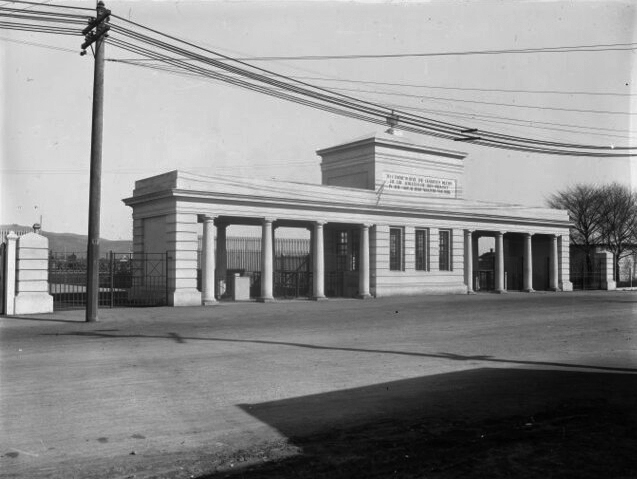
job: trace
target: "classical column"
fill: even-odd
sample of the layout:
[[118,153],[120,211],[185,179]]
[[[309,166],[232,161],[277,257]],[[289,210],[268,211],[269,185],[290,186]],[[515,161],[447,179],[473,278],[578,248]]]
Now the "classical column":
[[226,284],[227,268],[227,247],[226,243],[227,233],[227,224],[217,224],[217,233],[216,256],[217,261],[216,268],[217,294],[220,298],[225,294],[227,286]]
[[[19,237],[14,231],[10,231],[6,238],[5,260],[3,278],[5,282],[4,294],[5,314],[7,315],[11,315],[15,314],[16,276],[17,242]],[[0,268],[4,266],[0,263]]]
[[472,230],[464,230],[465,242],[465,259],[464,263],[465,273],[465,282],[467,286],[467,293],[470,294],[474,292],[473,287],[473,251]]
[[264,302],[273,301],[273,275],[274,271],[273,260],[273,223],[274,219],[270,218],[264,218],[262,225],[262,241],[261,245],[262,249],[261,254],[261,295],[258,299],[259,301]]
[[362,224],[360,231],[360,242],[359,253],[360,257],[359,266],[359,293],[358,297],[361,299],[366,299],[371,298],[369,284],[370,286],[370,262],[369,239],[369,231],[370,225],[366,224]]
[[504,233],[499,231],[500,232],[496,232],[495,239],[495,291],[498,293],[502,293],[506,292],[505,288],[504,279],[504,259],[503,236]]
[[324,239],[323,226],[326,222],[318,221],[314,223],[313,236],[313,300],[321,300],[325,299],[324,289],[325,275],[324,246]]
[[211,305],[216,303],[215,294],[215,267],[214,218],[210,216],[203,216],[202,263],[201,267],[202,273],[202,305]]
[[523,270],[523,290],[526,292],[533,292],[533,272],[532,245],[532,234],[528,233],[524,233],[524,247]]
[[554,291],[558,291],[558,262],[557,235],[551,235],[551,241],[549,261],[549,290]]

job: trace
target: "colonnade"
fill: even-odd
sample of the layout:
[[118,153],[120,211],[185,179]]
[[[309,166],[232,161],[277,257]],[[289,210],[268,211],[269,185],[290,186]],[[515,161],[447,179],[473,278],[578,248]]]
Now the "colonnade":
[[[215,294],[215,278],[220,279],[225,278],[227,267],[226,232],[228,224],[220,222],[217,226],[217,248],[215,256],[215,243],[214,239],[215,217],[207,215],[200,218],[203,223],[202,256],[202,305],[211,305],[217,302]],[[262,302],[274,301],[274,226],[275,218],[262,218],[261,223],[262,234],[261,239],[261,290],[258,300]],[[325,252],[324,229],[325,221],[314,221],[311,228],[312,242],[312,266],[313,281],[312,300],[325,300]],[[361,224],[360,229],[359,299],[371,298],[370,287],[370,245],[369,234],[370,224]]]
[[[502,293],[506,291],[505,280],[504,235],[507,231],[496,231],[491,233],[495,239],[495,292]],[[533,233],[521,233],[523,237],[523,291],[528,292],[533,292],[533,256],[532,239]],[[558,235],[550,234],[549,263],[549,290],[556,291],[559,289],[559,265],[558,242]],[[474,230],[465,230],[464,234],[465,240],[465,279],[469,293],[474,292],[473,276],[474,258]]]

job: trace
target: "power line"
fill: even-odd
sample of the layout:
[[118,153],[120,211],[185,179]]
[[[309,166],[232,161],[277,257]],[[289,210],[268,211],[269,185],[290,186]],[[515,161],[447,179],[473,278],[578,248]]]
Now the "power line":
[[[631,153],[602,153],[603,150],[611,151],[611,147],[542,141],[480,130],[480,137],[468,137],[463,134],[463,127],[401,112],[401,128],[411,131],[445,137],[451,135],[456,139],[466,139],[478,144],[500,148],[509,147],[516,150],[558,154],[576,154],[582,156],[625,156]],[[130,32],[123,32],[135,40],[143,41],[172,53],[177,53],[221,69],[244,76],[250,80],[257,81],[290,91],[295,94],[307,95],[320,101],[325,101],[347,108],[352,108],[374,116],[373,122],[383,121],[377,116],[386,117],[393,113],[382,106],[344,95],[338,95],[326,89],[307,84],[282,75],[274,74],[282,80],[274,80],[260,73],[273,73],[235,59],[240,65],[259,71],[258,73],[250,72],[244,68],[230,66],[219,61],[215,58],[205,57],[140,34],[135,34]],[[142,26],[144,29],[152,31],[168,38],[227,59],[228,57]],[[163,56],[162,61],[186,69],[192,68],[188,63]],[[599,151],[593,152],[560,150],[559,148],[593,149]],[[224,81],[236,82],[235,79],[224,78]],[[286,84],[283,80],[293,81],[294,85]],[[281,94],[270,91],[268,94]]]
[[618,96],[622,97],[631,96],[637,96],[637,94],[633,93],[600,92],[584,91],[554,90],[509,89],[468,87],[450,87],[446,86],[417,84],[384,82],[359,80],[343,79],[320,77],[305,77],[297,76],[296,78],[318,81],[341,82],[348,83],[365,84],[414,88],[449,90],[464,91],[491,92],[514,93],[543,94],[568,95],[609,96]]
[[9,0],[8,3],[27,4],[25,5],[41,6],[52,7],[57,8],[72,9],[87,11],[94,12],[93,8],[82,7],[63,5],[51,4],[47,2],[35,2],[23,0]]
[[456,56],[479,55],[520,54],[543,53],[599,52],[633,50],[637,49],[637,42],[630,43],[600,44],[551,47],[541,47],[521,49],[487,50],[477,50],[446,52],[425,52],[403,53],[369,54],[327,55],[271,56],[256,56],[235,58],[235,60],[244,61],[300,60],[340,60],[363,59],[380,59],[422,57]]
[[333,87],[334,90],[353,92],[368,93],[392,96],[397,96],[421,99],[429,99],[445,101],[449,101],[467,103],[482,104],[515,108],[535,109],[584,113],[602,114],[637,115],[635,112],[614,111],[604,110],[581,109],[554,107],[520,104],[516,104],[497,102],[491,102],[479,100],[472,100],[416,94],[411,94],[373,90],[350,89],[346,88]]
[[[169,61],[174,61],[173,58],[174,57],[170,57]],[[174,73],[176,71],[172,70],[170,71]],[[154,68],[150,65],[147,65],[152,68]],[[161,67],[161,69],[163,69],[166,67]]]
[[33,42],[18,40],[4,37],[0,37],[0,40],[14,43],[18,44],[22,44],[32,46],[54,50],[62,51],[77,54],[77,50],[70,49],[61,47],[56,47],[49,45]]
[[[549,122],[526,120],[514,118],[480,114],[479,113],[451,112],[444,110],[413,107],[403,105],[387,104],[383,106],[397,110],[402,109],[415,111],[470,120],[479,121],[483,123],[490,123],[563,132],[584,135],[590,135],[628,139],[630,136],[605,133],[600,133],[600,131],[626,132],[626,130],[604,128]],[[184,71],[177,68],[155,63],[145,62],[140,63],[130,60],[110,60],[120,63],[173,74],[201,78],[201,75],[191,72]],[[546,125],[570,127],[572,129],[562,128],[543,127],[538,125]],[[595,130],[593,132],[589,131],[578,131],[573,129]],[[496,120],[510,120],[508,121],[494,121]]]
[[[510,93],[546,94],[565,95],[615,96],[624,97],[637,96],[637,94],[633,93],[604,92],[584,91],[556,90],[509,89],[497,88],[457,87],[408,83],[385,82],[366,80],[342,79],[338,78],[319,76],[320,77],[296,75],[292,77],[299,80],[306,80],[332,82],[358,84],[405,87],[410,88],[439,89],[444,90]],[[146,63],[155,61],[156,60],[145,58],[110,58],[105,61],[113,62],[132,63]],[[186,61],[192,61],[194,60],[183,57],[171,59]]]
[[[112,38],[110,44],[146,58],[151,58],[176,68],[274,97],[347,117],[378,124],[384,124],[390,120],[404,130],[457,141],[468,141],[476,145],[508,149],[527,152],[566,155],[605,157],[632,156],[637,154],[631,152],[636,147],[613,147],[541,140],[534,138],[502,134],[498,132],[478,129],[439,120],[403,111],[395,111],[387,106],[318,86],[256,66],[144,26],[113,14],[112,17],[168,40],[163,40],[115,24],[111,26],[112,31],[129,39]],[[56,25],[61,18],[31,16],[27,15],[28,19],[37,23],[4,22],[0,26],[48,33],[69,34],[76,31]],[[184,56],[190,61],[170,59],[169,54]],[[206,54],[195,53],[193,48]],[[192,65],[193,60],[200,65]]]

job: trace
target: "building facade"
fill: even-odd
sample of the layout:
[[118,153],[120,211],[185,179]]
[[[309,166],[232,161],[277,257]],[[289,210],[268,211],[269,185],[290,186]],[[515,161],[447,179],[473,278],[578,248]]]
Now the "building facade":
[[[273,254],[274,234],[278,227],[304,228],[311,232],[312,298],[319,300],[329,295],[361,298],[434,293],[465,293],[486,288],[480,275],[478,242],[481,237],[491,237],[494,244],[493,290],[572,290],[569,278],[569,221],[566,211],[472,201],[463,198],[465,153],[432,148],[393,134],[382,133],[317,151],[321,159],[322,185],[228,176],[204,176],[181,171],[173,171],[136,182],[133,196],[123,201],[133,209],[134,235],[134,253],[170,252],[167,266],[169,299],[172,305],[214,304],[219,294],[219,279],[225,278],[227,269],[226,234],[228,225],[258,225],[261,229],[260,301],[273,300],[274,263]],[[203,257],[201,263],[202,287],[197,290],[197,269],[198,223],[203,223]]]

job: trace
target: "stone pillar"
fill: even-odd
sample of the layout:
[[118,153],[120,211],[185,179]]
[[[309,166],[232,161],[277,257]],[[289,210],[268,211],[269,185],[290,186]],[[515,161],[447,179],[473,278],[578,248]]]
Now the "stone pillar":
[[165,219],[166,243],[168,254],[167,274],[168,298],[169,304],[173,306],[196,306],[202,304],[202,294],[197,289],[197,251],[198,247],[197,228],[197,215],[193,213],[177,213],[167,214]]
[[505,293],[504,268],[504,257],[503,236],[504,232],[496,232],[495,239],[495,291],[498,293]]
[[549,291],[558,291],[558,258],[557,235],[551,235],[551,241],[549,259]]
[[318,221],[314,223],[314,226],[312,235],[313,243],[313,300],[322,300],[326,299],[324,294],[325,274],[324,245],[324,232],[323,227],[326,222]]
[[524,233],[524,247],[523,270],[523,290],[526,292],[533,292],[533,268],[532,245],[532,233]]
[[201,301],[202,305],[212,305],[217,303],[215,296],[215,253],[214,230],[214,217],[208,216],[203,216],[202,263],[201,267],[202,273],[202,286]]
[[223,297],[226,292],[227,287],[226,283],[227,279],[227,246],[226,242],[227,238],[227,224],[218,224],[217,227],[216,256],[216,260],[217,295],[219,298]]
[[273,275],[274,271],[273,258],[273,218],[264,218],[262,226],[262,241],[261,245],[262,249],[261,254],[261,296],[257,299],[261,302],[266,302],[273,301]]
[[573,291],[573,285],[570,281],[570,252],[569,235],[559,235],[558,253],[558,270],[559,274],[558,285],[561,291]]
[[25,314],[48,313],[53,311],[53,297],[49,294],[48,271],[48,261],[49,251],[47,238],[36,233],[29,233],[20,237],[17,242],[16,285],[16,293],[14,305],[14,315]]
[[601,277],[601,288],[607,290],[616,290],[616,283],[613,278],[614,278],[614,257],[612,253],[604,251],[604,252],[595,253],[594,258],[595,256],[596,263],[599,262],[600,273]]
[[15,311],[15,293],[16,271],[16,252],[18,235],[14,231],[10,231],[6,238],[7,240],[5,254],[5,266],[4,273],[5,291],[4,293],[5,315],[13,315]]
[[366,224],[362,224],[360,231],[360,243],[359,252],[360,256],[359,267],[359,293],[358,297],[361,299],[366,299],[371,298],[370,289],[370,261],[369,238],[369,231],[370,225]]
[[467,293],[470,294],[474,293],[473,284],[473,236],[472,238],[473,230],[465,230],[464,233],[465,239],[465,255],[464,262],[465,282],[467,286]]

